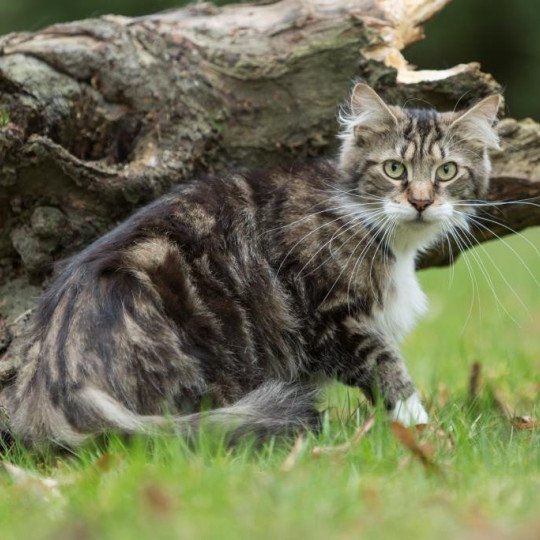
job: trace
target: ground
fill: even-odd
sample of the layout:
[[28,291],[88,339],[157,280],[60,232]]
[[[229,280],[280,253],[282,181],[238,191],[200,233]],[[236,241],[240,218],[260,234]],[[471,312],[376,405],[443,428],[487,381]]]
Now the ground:
[[[534,276],[540,274],[540,230],[489,245],[468,257],[469,269],[462,258],[452,273],[451,269],[426,270],[420,275],[431,302],[431,312],[405,344],[404,352],[435,424],[430,430],[414,434],[416,441],[399,440],[383,413],[377,411],[374,427],[345,453],[334,450],[328,455],[313,457],[315,446],[334,446],[347,441],[372,412],[356,392],[332,386],[323,405],[328,409],[322,434],[293,444],[271,443],[259,450],[247,445],[230,452],[208,435],[193,449],[174,438],[125,442],[112,438],[102,446],[90,446],[71,456],[41,459],[16,448],[3,460],[59,481],[58,488],[46,488],[43,481],[4,473],[0,480],[0,537],[4,540],[27,538],[105,538],[304,539],[393,538],[408,539],[485,538],[540,539],[540,429],[517,429],[507,415],[540,417],[540,287]],[[479,361],[481,370],[478,391],[469,392],[471,365]],[[481,261],[488,279],[476,264]]]

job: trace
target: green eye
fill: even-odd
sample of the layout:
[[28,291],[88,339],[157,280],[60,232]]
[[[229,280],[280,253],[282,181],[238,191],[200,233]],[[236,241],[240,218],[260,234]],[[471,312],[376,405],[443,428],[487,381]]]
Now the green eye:
[[436,174],[437,179],[444,182],[452,179],[456,176],[457,172],[457,166],[455,162],[447,162],[438,167]]
[[383,168],[386,175],[392,179],[396,180],[404,178],[406,175],[406,169],[404,164],[398,161],[394,160],[389,160],[384,163]]

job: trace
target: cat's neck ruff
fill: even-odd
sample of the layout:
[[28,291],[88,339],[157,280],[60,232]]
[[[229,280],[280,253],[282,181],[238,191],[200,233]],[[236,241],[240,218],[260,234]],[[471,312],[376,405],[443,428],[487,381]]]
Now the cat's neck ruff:
[[405,223],[397,227],[389,242],[391,248],[396,258],[414,259],[418,253],[428,248],[435,243],[440,236],[441,232],[441,226],[439,222],[422,222],[418,223],[415,222],[411,223]]
[[384,308],[375,310],[374,315],[382,332],[391,337],[398,343],[413,329],[416,323],[427,311],[427,299],[418,282],[415,271],[415,262],[418,252],[430,246],[440,236],[440,224],[434,222],[432,223],[405,224],[397,228],[390,242],[390,246],[395,256],[394,262],[389,273],[389,279],[384,301]]

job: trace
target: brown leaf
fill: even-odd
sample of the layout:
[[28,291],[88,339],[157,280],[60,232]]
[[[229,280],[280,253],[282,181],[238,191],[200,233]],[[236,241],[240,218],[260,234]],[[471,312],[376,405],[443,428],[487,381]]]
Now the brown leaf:
[[410,466],[411,462],[412,462],[412,458],[410,454],[401,457],[398,462],[397,467],[398,470],[402,470]]
[[143,502],[147,510],[154,514],[165,517],[173,512],[175,506],[173,497],[159,486],[153,484],[149,484],[144,486],[141,493]]
[[426,434],[434,436],[438,440],[443,443],[446,448],[450,450],[455,449],[455,441],[452,435],[446,432],[435,424],[431,423],[432,424],[427,424],[415,426],[416,431],[422,434]]
[[393,434],[400,443],[411,452],[414,457],[428,470],[442,475],[442,471],[438,465],[433,460],[433,450],[432,446],[426,443],[419,443],[416,438],[415,434],[412,430],[407,428],[399,422],[394,421],[391,425]]
[[291,471],[294,467],[303,449],[304,443],[304,437],[301,433],[296,439],[294,444],[290,452],[285,459],[282,464],[280,468],[281,472],[287,472]]
[[495,387],[490,387],[490,392],[493,400],[498,410],[499,410],[503,417],[510,420],[513,417],[511,408],[502,394],[499,390],[494,388]]
[[361,490],[361,494],[367,506],[370,511],[376,511],[380,510],[382,506],[382,502],[381,498],[380,491],[372,487],[365,487]]
[[113,454],[106,452],[99,456],[94,463],[94,465],[98,470],[102,472],[106,472],[110,471],[113,467],[117,466],[122,460],[122,456],[118,454]]
[[511,423],[514,428],[520,430],[534,430],[540,428],[540,422],[529,416],[517,416],[512,418]]
[[442,382],[438,384],[436,401],[439,407],[439,408],[443,408],[447,403],[449,398],[449,392],[448,387]]
[[481,373],[481,365],[479,361],[475,361],[471,366],[468,389],[468,397],[470,401],[474,401],[478,399],[479,392]]
[[375,417],[371,416],[360,426],[356,429],[350,440],[340,445],[333,446],[315,447],[312,449],[311,456],[316,458],[322,455],[343,455],[348,452],[363,439],[366,434],[371,430],[375,423]]

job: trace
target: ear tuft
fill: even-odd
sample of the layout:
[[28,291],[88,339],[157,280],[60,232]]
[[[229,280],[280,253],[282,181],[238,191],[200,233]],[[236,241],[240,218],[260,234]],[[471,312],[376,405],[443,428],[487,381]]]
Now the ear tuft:
[[350,107],[352,115],[352,120],[355,126],[376,130],[380,129],[381,124],[397,123],[397,118],[391,110],[376,92],[370,87],[363,83],[357,83],[354,88],[351,96]]
[[487,97],[468,109],[455,119],[450,127],[462,132],[471,140],[476,141],[488,149],[500,149],[498,136],[494,127],[502,100],[500,95],[495,94]]

